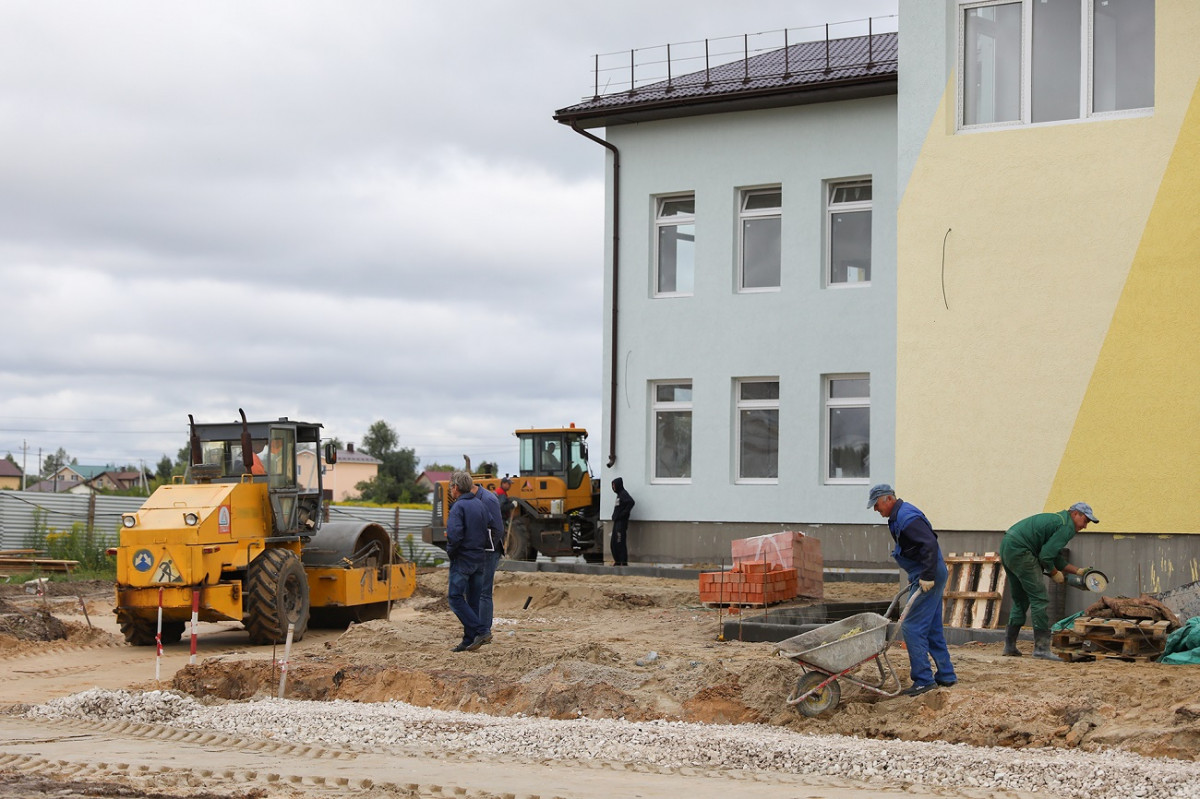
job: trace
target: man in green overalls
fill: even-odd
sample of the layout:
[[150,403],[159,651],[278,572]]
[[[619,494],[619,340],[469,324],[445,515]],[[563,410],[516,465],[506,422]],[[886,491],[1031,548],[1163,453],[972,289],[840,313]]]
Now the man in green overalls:
[[1099,523],[1090,505],[1080,502],[1063,511],[1037,514],[1019,521],[1007,530],[1000,545],[1000,555],[1012,596],[1012,602],[1003,654],[1007,656],[1021,656],[1016,643],[1028,610],[1034,632],[1034,657],[1060,661],[1050,650],[1051,629],[1047,613],[1048,597],[1043,575],[1044,571],[1058,584],[1065,582],[1064,573],[1079,573],[1084,570],[1067,562],[1062,551],[1069,541],[1090,522]]

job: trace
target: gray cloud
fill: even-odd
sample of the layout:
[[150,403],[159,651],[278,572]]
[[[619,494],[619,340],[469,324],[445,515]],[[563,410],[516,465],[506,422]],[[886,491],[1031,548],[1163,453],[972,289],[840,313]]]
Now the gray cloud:
[[0,9],[0,279],[8,341],[0,357],[0,452],[51,452],[61,446],[83,463],[153,461],[182,447],[188,412],[200,419],[233,419],[239,406],[253,417],[323,421],[329,434],[356,441],[375,419],[387,419],[424,461],[457,461],[463,452],[515,469],[515,427],[575,423],[600,431],[604,156],[600,148],[552,121],[551,114],[590,93],[593,53],[894,13],[896,0],[794,0],[576,4],[552,0],[450,4],[406,2],[165,4],[149,2],[7,2]]

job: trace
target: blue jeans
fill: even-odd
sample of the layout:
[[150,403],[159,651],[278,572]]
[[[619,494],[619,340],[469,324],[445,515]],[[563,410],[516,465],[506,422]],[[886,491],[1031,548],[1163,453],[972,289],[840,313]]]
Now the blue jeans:
[[450,563],[448,579],[448,599],[451,609],[463,625],[463,643],[470,643],[477,637],[485,634],[488,629],[481,624],[478,609],[485,579],[490,580],[490,552],[487,558],[469,558],[457,557]]
[[494,576],[498,566],[501,556],[500,552],[485,552],[486,567],[477,606],[477,614],[479,618],[479,624],[485,633],[491,633],[494,606],[493,597]]
[[[902,631],[910,662],[910,674],[913,685],[927,685],[935,682],[935,676],[930,666],[931,657],[936,668],[936,680],[942,682],[957,681],[943,632],[943,595],[949,572],[940,556],[933,589],[918,596],[903,623]],[[912,589],[918,591],[917,578],[911,577]]]

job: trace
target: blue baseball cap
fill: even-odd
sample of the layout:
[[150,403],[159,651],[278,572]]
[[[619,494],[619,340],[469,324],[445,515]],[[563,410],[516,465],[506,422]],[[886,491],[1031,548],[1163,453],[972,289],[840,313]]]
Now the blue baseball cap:
[[867,508],[873,509],[877,501],[882,497],[895,494],[894,490],[891,485],[884,483],[873,485],[870,490]]
[[1093,523],[1099,523],[1099,521],[1094,514],[1093,510],[1089,504],[1082,502],[1077,502],[1069,508],[1069,511],[1076,511],[1081,513]]

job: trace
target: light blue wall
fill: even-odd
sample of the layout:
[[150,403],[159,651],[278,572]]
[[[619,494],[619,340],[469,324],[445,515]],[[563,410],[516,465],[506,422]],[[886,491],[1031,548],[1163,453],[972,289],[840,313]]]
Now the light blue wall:
[[[622,152],[616,464],[603,472],[605,519],[612,513],[611,477],[622,476],[637,502],[636,521],[870,523],[880,519],[865,508],[866,485],[822,485],[822,374],[868,372],[871,376],[871,481],[891,480],[894,451],[896,196],[896,98],[888,97],[695,117],[608,128],[607,136]],[[824,181],[870,175],[873,182],[872,284],[867,288],[823,289]],[[734,378],[778,375],[781,384],[779,485],[734,484]],[[736,293],[738,188],[776,184],[783,188],[783,266],[780,293]],[[649,381],[684,377],[693,381],[693,478],[689,485],[650,484]],[[672,192],[696,193],[696,286],[692,297],[653,299],[653,197]],[[611,332],[606,304],[604,432],[593,461],[607,461]],[[606,303],[611,302],[611,258],[606,258]]]
[[900,0],[900,17],[903,21],[899,34],[899,58],[903,68],[899,75],[898,131],[898,198],[902,196],[952,72],[956,58],[958,0]]

